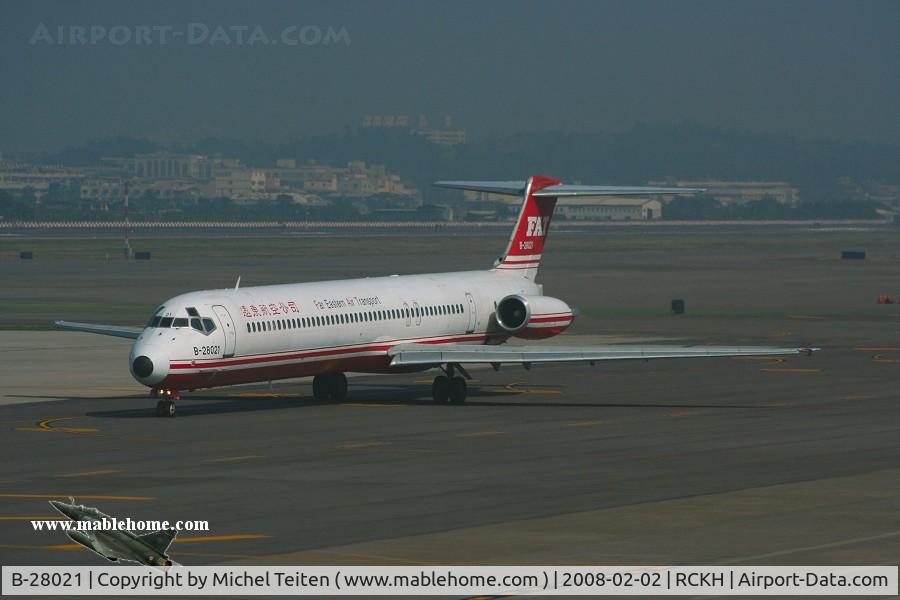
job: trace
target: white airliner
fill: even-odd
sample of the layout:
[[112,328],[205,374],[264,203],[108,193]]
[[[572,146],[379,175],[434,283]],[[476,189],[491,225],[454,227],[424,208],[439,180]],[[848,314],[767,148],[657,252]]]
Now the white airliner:
[[171,298],[156,310],[145,328],[127,327],[56,321],[60,328],[136,339],[129,358],[132,376],[156,395],[158,416],[175,416],[175,403],[186,390],[313,376],[313,396],[319,400],[342,401],[347,395],[347,373],[404,373],[439,368],[431,389],[435,403],[466,401],[467,364],[522,364],[637,359],[740,356],[809,353],[811,348],[665,346],[614,346],[568,347],[533,345],[502,345],[510,338],[540,339],[558,335],[573,323],[574,311],[565,301],[547,295],[535,280],[557,198],[577,196],[696,193],[697,189],[565,185],[550,176],[534,176],[526,181],[485,182],[448,181],[435,184],[442,187],[523,196],[524,201],[506,250],[490,270],[355,279],[190,292]]

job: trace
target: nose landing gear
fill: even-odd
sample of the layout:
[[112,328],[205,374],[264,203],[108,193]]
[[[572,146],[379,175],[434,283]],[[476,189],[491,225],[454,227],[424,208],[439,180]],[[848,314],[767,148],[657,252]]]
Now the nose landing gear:
[[157,402],[156,409],[156,413],[157,417],[174,417],[176,414],[176,401],[182,399],[178,391],[164,388],[153,388],[150,396],[162,398]]

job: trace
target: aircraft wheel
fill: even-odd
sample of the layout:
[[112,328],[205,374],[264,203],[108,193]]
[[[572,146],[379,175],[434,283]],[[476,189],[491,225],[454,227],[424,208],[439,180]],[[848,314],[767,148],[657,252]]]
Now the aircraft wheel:
[[174,417],[176,414],[176,408],[175,403],[171,400],[165,399],[167,400],[158,400],[156,407],[156,413],[158,417]]
[[465,379],[461,377],[454,377],[450,379],[449,394],[449,398],[452,403],[456,404],[460,404],[465,402],[467,394],[467,385]]
[[342,372],[338,372],[331,375],[330,380],[331,386],[331,400],[334,402],[342,402],[347,398],[348,386],[347,376]]
[[313,377],[313,396],[316,401],[328,401],[330,394],[330,374],[320,374]]
[[432,389],[432,397],[435,404],[443,404],[447,402],[450,394],[451,383],[449,378],[444,375],[440,375],[434,378]]

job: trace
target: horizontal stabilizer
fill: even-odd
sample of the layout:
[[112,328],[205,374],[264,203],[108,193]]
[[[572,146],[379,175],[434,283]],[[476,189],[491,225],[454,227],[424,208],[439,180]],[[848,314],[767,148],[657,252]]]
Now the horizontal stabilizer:
[[808,354],[818,349],[814,348],[740,347],[708,346],[637,346],[623,345],[584,347],[464,345],[458,344],[401,344],[388,351],[393,366],[457,363],[469,364],[474,363],[519,364],[569,362],[588,362],[612,360],[643,360],[667,358],[685,358]]
[[131,339],[137,339],[144,329],[135,327],[82,323],[66,321],[54,321],[54,326],[59,329],[91,333]]
[[[594,196],[647,195],[668,194],[690,194],[704,192],[705,188],[663,187],[610,186],[573,185],[558,184],[549,186],[531,193],[536,197],[561,197]],[[523,181],[438,181],[433,184],[438,187],[518,196],[524,194],[527,182]]]
[[439,181],[432,184],[438,187],[474,191],[520,196],[524,193],[527,181]]
[[619,186],[599,186],[558,184],[533,192],[536,197],[555,197],[600,196],[647,195],[670,194],[690,194],[704,192],[705,188],[659,187]]

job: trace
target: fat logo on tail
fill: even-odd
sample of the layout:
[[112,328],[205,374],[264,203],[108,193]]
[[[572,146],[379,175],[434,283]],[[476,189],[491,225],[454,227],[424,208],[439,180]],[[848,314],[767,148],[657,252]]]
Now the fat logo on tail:
[[548,233],[557,198],[550,196],[534,196],[535,192],[560,183],[558,179],[546,176],[537,175],[530,178],[526,183],[522,207],[507,248],[495,268],[504,271],[514,271],[533,281],[537,274],[544,246]]

